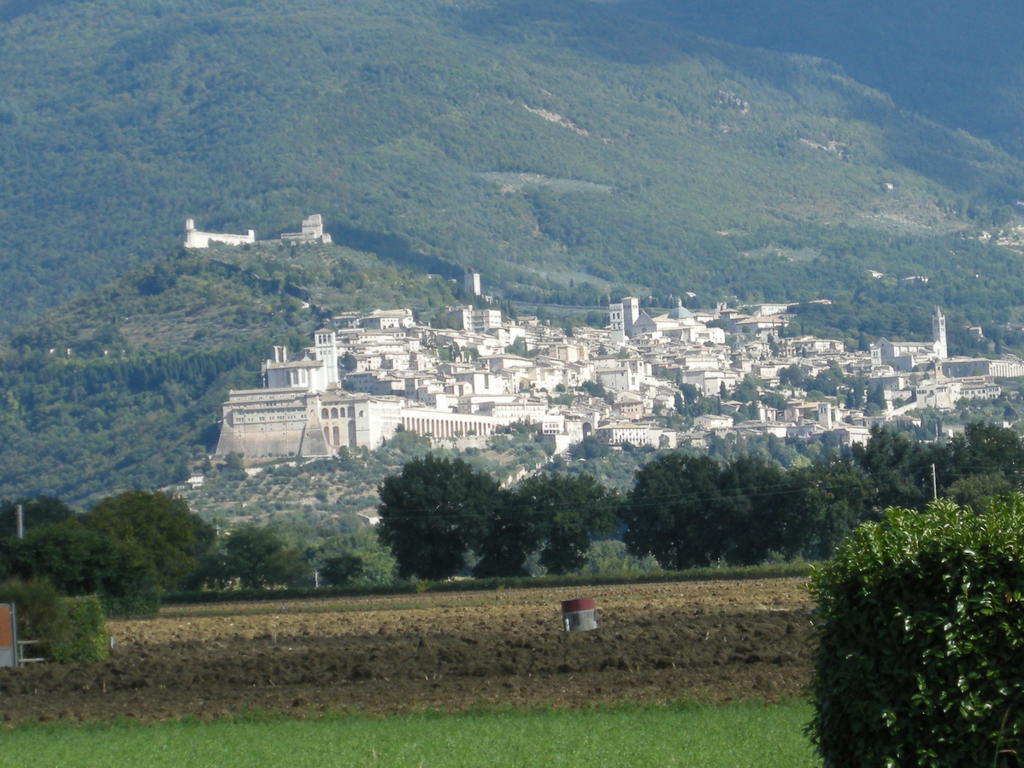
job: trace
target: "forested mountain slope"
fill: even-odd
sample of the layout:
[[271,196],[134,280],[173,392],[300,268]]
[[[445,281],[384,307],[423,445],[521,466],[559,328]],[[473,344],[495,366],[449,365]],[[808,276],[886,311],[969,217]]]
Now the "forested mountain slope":
[[863,284],[868,267],[898,274],[928,272],[948,291],[977,272],[986,278],[990,252],[973,246],[975,229],[1011,222],[1024,177],[1022,162],[991,144],[920,118],[825,60],[742,47],[693,34],[696,25],[651,3],[515,0],[260,0],[242,5],[226,0],[53,0],[0,5],[0,230],[0,326],[10,326],[172,248],[188,215],[202,228],[238,232],[254,227],[263,238],[294,230],[304,213],[322,212],[336,240],[418,269],[450,275],[466,264],[484,272],[487,283],[510,297],[593,304],[622,289],[668,295],[694,290],[702,303],[721,296],[806,299]]
[[898,106],[920,113],[948,127],[963,129],[991,141],[1019,157],[1024,157],[1024,53],[1019,32],[1024,24],[1024,5],[1010,0],[983,0],[971,3],[935,3],[928,0],[816,0],[812,3],[780,0],[632,0],[627,8],[639,18],[658,21],[740,45],[819,56],[839,63],[852,78],[890,94]]

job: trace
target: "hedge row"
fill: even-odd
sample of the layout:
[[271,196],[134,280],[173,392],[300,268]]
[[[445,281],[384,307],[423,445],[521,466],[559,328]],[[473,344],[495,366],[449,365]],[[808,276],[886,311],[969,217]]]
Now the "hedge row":
[[637,574],[580,574],[521,577],[472,578],[447,581],[412,581],[383,586],[369,585],[357,585],[337,587],[212,591],[167,593],[162,598],[162,604],[189,604],[231,602],[272,601],[290,599],[414,594],[424,592],[457,592],[488,591],[498,589],[521,589],[671,582],[799,577],[810,576],[812,565],[799,562],[772,565],[691,569],[684,571],[665,571]]

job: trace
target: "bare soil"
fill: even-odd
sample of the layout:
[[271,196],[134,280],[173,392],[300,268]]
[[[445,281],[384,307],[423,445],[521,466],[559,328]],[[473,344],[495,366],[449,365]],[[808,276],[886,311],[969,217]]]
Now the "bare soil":
[[[772,579],[462,593],[167,607],[154,619],[110,621],[109,629],[118,644],[105,662],[70,665],[42,664],[0,672],[0,720],[9,723],[58,720],[83,721],[122,717],[148,721],[186,716],[216,718],[249,711],[280,712],[309,717],[325,712],[397,713],[430,710],[588,706],[621,702],[776,700],[803,694],[810,679],[810,600],[800,579]],[[583,594],[597,601],[598,630],[585,633],[564,633],[559,616],[559,602]]]

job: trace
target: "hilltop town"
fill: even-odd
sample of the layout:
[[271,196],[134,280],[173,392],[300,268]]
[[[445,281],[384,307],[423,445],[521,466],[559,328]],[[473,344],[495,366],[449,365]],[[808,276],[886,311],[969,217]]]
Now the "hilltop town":
[[443,328],[420,323],[409,308],[393,308],[335,315],[330,326],[315,332],[313,345],[296,353],[279,346],[262,366],[262,388],[231,391],[224,408],[216,455],[240,454],[248,459],[332,457],[342,449],[375,448],[402,430],[428,436],[435,445],[456,449],[482,446],[490,435],[515,423],[528,424],[556,455],[589,438],[607,446],[704,447],[710,437],[734,434],[813,440],[832,435],[834,445],[847,447],[868,441],[871,426],[899,419],[914,422],[918,410],[950,411],[965,401],[997,400],[1003,390],[996,378],[1024,376],[1024,362],[1016,358],[949,358],[944,314],[934,308],[932,341],[879,341],[862,350],[849,350],[842,341],[788,333],[794,305],[778,303],[690,310],[680,303],[670,311],[651,313],[633,296],[609,305],[607,328],[575,327],[569,332],[532,316],[506,317],[481,295],[479,274],[465,274],[465,293],[479,298],[478,304],[448,308]]

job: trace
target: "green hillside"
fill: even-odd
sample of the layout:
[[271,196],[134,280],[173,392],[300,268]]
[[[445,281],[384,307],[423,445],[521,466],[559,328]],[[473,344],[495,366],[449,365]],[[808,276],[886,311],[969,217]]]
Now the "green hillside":
[[[987,142],[922,119],[823,60],[717,42],[632,3],[512,0],[258,0],[242,7],[222,0],[75,0],[42,3],[9,2],[0,7],[0,63],[7,75],[0,87],[0,326],[11,326],[175,247],[186,215],[205,228],[274,237],[311,212],[322,212],[336,241],[416,269],[451,276],[464,264],[483,271],[488,287],[512,298],[592,304],[621,289],[667,295],[692,290],[705,302],[720,296],[809,298],[865,281],[865,267],[897,272],[910,267],[905,255],[961,243],[960,232],[1010,223],[1024,178],[1022,162]],[[967,271],[920,256],[948,288],[965,279]]]
[[453,299],[446,281],[432,280],[379,263],[373,256],[334,246],[268,247],[191,252],[175,251],[123,276],[88,296],[46,313],[38,321],[16,330],[0,353],[0,498],[48,493],[78,503],[125,488],[155,488],[184,480],[194,462],[201,461],[217,440],[220,408],[228,389],[259,386],[259,366],[275,343],[301,349],[324,319],[339,311],[394,306],[401,295],[403,304],[429,314]]
[[370,254],[335,245],[288,246],[276,242],[240,247],[218,245],[202,250],[175,249],[84,296],[42,313],[36,320],[13,330],[6,346],[25,354],[71,349],[75,357],[195,350],[249,342],[254,338],[293,338],[296,345],[307,345],[311,332],[334,313],[406,306],[428,314],[455,300],[451,291],[459,285],[389,265]]
[[987,139],[1019,157],[1024,157],[1024,58],[1019,31],[1024,23],[1024,6],[1013,2],[935,3],[928,0],[863,0],[853,3],[842,0],[817,0],[813,4],[774,0],[633,0],[625,10],[644,20],[656,20],[740,45],[819,56],[839,63],[852,78],[890,94],[898,106],[924,115],[946,126],[961,129]]

